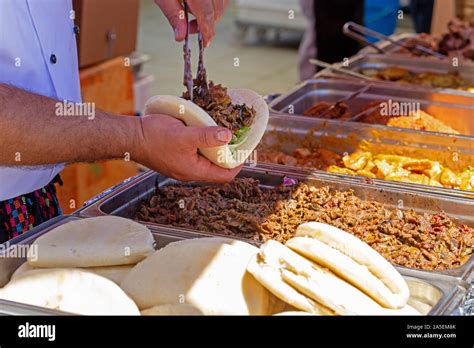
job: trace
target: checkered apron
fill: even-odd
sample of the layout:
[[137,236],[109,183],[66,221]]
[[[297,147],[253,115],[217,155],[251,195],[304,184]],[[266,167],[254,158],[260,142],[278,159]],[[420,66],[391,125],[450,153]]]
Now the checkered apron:
[[61,215],[61,211],[56,193],[55,183],[62,185],[62,181],[58,175],[46,186],[36,191],[4,201],[0,201],[0,243],[3,243],[21,234],[30,230],[34,227],[56,216]]

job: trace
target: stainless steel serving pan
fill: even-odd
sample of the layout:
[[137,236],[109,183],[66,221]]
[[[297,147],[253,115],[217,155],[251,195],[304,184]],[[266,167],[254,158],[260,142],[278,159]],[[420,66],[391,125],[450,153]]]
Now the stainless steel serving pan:
[[[265,134],[257,150],[257,162],[262,163],[258,156],[259,150],[266,149],[280,151],[290,154],[303,143],[323,148],[339,154],[352,153],[358,149],[361,141],[365,141],[366,149],[374,153],[380,153],[409,156],[410,157],[437,161],[455,171],[461,171],[470,166],[474,166],[474,138],[430,132],[419,132],[411,130],[401,130],[397,128],[382,128],[366,124],[349,122],[344,123],[308,117],[289,117],[277,114],[271,114]],[[391,185],[405,185],[414,190],[438,191],[442,194],[474,198],[474,192],[414,184],[383,181]],[[305,169],[285,165],[269,164],[269,167],[288,168],[293,171],[298,170],[311,173],[317,170],[309,168]],[[351,177],[353,176],[338,174],[344,177]],[[373,179],[377,181],[382,179]]]
[[[382,69],[395,66],[403,68],[413,72],[425,72],[446,73],[454,71],[459,72],[460,76],[474,87],[474,65],[468,64],[460,64],[456,67],[449,61],[419,59],[415,59],[401,55],[360,54],[357,54],[349,59],[343,67],[351,71],[359,72],[363,69]],[[392,86],[397,85],[411,89],[430,90],[434,90],[439,92],[470,97],[474,97],[474,93],[468,91],[448,88],[435,88],[411,84],[402,84],[394,82],[374,80],[374,82],[381,85]],[[314,76],[318,77],[329,73],[331,69],[325,69]]]
[[[472,97],[463,95],[444,93],[423,89],[412,89],[393,84],[384,84],[374,83],[370,89],[360,95],[356,99],[346,102],[353,113],[358,113],[370,103],[389,100],[402,102],[419,103],[420,108],[458,131],[463,135],[474,136],[474,93]],[[333,103],[340,99],[349,95],[367,85],[366,82],[352,79],[323,78],[304,82],[296,87],[291,91],[273,100],[269,106],[272,111],[292,115],[303,115],[304,111],[308,109],[315,104],[322,101]],[[375,124],[372,126],[381,129],[395,129],[393,127]],[[344,121],[328,120],[339,124]]]
[[[464,300],[469,288],[469,284],[462,280],[453,277],[440,275],[431,274],[421,271],[399,268],[399,270],[407,281],[411,295],[408,303],[424,314],[433,315],[448,315],[456,312],[463,306]],[[8,301],[0,300],[0,314],[13,315],[64,315],[69,313]],[[155,239],[158,249],[171,242],[180,240],[207,236],[204,234],[197,234],[158,228],[152,226],[151,230]],[[51,229],[60,225],[81,218],[74,216],[68,216],[64,218],[48,224],[40,226],[27,233],[21,238],[13,239],[10,245],[29,245],[37,238],[51,230]],[[0,276],[8,281],[11,275],[25,260],[24,257],[14,261],[0,257]]]
[[[397,45],[388,41],[380,41],[374,44],[384,51],[386,55],[406,57],[417,60],[421,59],[421,62],[426,62],[423,64],[430,64],[431,61],[440,59],[430,56],[419,56],[412,54],[408,52],[400,52],[400,46]],[[418,36],[418,34],[408,33],[403,33],[401,34],[395,34],[390,37],[395,41],[402,44],[407,42],[409,39],[414,38]],[[370,47],[366,47],[359,52],[359,54],[375,54],[378,52],[376,50]],[[474,61],[464,58],[458,62],[465,65],[473,65]],[[453,57],[446,56],[444,60],[450,62]]]
[[[372,200],[380,202],[392,207],[399,207],[401,203],[405,209],[412,209],[421,213],[437,213],[443,211],[455,218],[461,223],[474,227],[474,200],[467,198],[454,198],[440,194],[435,191],[416,192],[400,185],[384,185],[377,182],[365,180],[359,177],[350,178],[322,173],[314,173],[310,176],[300,173],[259,166],[254,168],[244,168],[238,177],[249,177],[259,180],[262,187],[274,187],[281,184],[285,176],[291,176],[312,186],[319,187],[327,186],[335,190],[347,190],[352,189],[358,197],[364,200]],[[161,187],[178,182],[150,171],[138,178],[124,185],[114,192],[102,198],[81,212],[83,216],[115,215],[133,219],[141,203],[151,198],[157,186]],[[472,256],[465,264],[455,269],[443,271],[427,271],[427,273],[442,274],[461,278],[465,278],[472,273],[474,266],[474,257]],[[162,229],[202,235],[206,235],[206,232],[146,222],[142,221],[145,225]]]

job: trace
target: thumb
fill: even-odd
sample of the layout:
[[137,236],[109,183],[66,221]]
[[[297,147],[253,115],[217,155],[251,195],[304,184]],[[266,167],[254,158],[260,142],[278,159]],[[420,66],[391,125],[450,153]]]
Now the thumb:
[[189,142],[189,145],[195,148],[205,148],[222,146],[228,144],[232,137],[231,131],[225,128],[221,127],[186,127],[185,135],[184,135]]
[[183,8],[180,2],[176,0],[155,0],[156,4],[159,6],[163,13],[165,15],[174,31],[176,41],[180,41],[184,40],[186,33],[186,26],[187,26]]

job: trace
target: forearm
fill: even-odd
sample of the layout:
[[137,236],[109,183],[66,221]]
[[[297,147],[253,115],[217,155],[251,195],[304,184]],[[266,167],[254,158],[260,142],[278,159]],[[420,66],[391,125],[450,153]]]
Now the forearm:
[[74,162],[91,161],[115,158],[123,158],[126,154],[134,151],[140,136],[140,122],[134,117],[121,117],[95,109],[94,115],[58,115],[62,101],[55,100],[19,89],[8,85],[0,84],[0,165],[38,165],[67,162]]

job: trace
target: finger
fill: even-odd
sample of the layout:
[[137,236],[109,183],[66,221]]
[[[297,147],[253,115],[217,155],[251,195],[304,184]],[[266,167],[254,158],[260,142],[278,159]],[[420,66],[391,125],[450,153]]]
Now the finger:
[[201,148],[205,148],[221,146],[226,144],[230,141],[232,137],[232,133],[228,129],[221,127],[186,127],[183,132],[183,138],[186,143],[187,147],[195,149]]
[[220,20],[223,15],[224,11],[224,1],[222,0],[213,0],[214,16],[216,22]]
[[215,20],[214,9],[213,5],[212,0],[188,0],[188,4],[191,11],[196,18],[198,25],[200,31],[202,32],[203,38],[204,47],[208,47],[210,43],[215,35]]
[[186,33],[186,20],[184,14],[184,10],[180,2],[176,0],[155,0],[156,3],[160,8],[168,20],[174,31],[175,35],[175,40],[180,41],[184,40]]
[[192,167],[193,174],[195,177],[194,181],[199,181],[219,183],[223,183],[227,182],[232,181],[241,170],[243,165],[237,167],[232,169],[228,169],[222,168],[212,163],[208,160],[200,155],[196,155],[197,157],[196,163],[194,163]]

